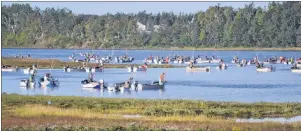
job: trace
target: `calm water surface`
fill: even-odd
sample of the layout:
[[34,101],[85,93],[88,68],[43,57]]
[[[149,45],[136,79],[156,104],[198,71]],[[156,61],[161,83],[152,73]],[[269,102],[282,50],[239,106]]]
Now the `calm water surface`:
[[[268,73],[262,73],[256,72],[255,66],[249,66],[242,68],[230,63],[233,56],[238,54],[242,58],[252,59],[256,54],[262,58],[269,56],[277,55],[301,57],[301,52],[267,52],[245,51],[218,51],[219,56],[229,62],[229,70],[220,71],[215,69],[216,65],[212,65],[212,71],[208,73],[203,72],[193,73],[186,73],[185,68],[176,68],[168,69],[156,68],[150,69],[146,72],[128,73],[126,69],[105,69],[105,72],[95,74],[95,80],[103,79],[109,83],[119,82],[124,81],[133,76],[135,80],[143,83],[158,80],[160,74],[163,72],[167,73],[166,77],[167,83],[164,90],[148,91],[135,91],[119,93],[96,90],[82,90],[80,81],[87,78],[88,74],[76,72],[72,73],[64,73],[62,69],[51,70],[51,74],[60,81],[60,87],[55,89],[40,89],[42,88],[28,89],[20,88],[19,83],[21,79],[27,79],[29,76],[19,72],[2,72],[2,92],[23,94],[28,95],[42,94],[47,95],[87,96],[96,97],[108,97],[131,98],[164,99],[193,99],[217,101],[259,102],[261,101],[272,102],[301,102],[301,74],[292,73],[290,70],[290,65],[284,65],[280,64],[276,65],[276,72]],[[67,50],[23,49],[2,49],[2,56],[14,56],[18,54],[30,54],[34,58],[53,58],[68,61],[68,56],[75,52],[86,52],[89,50]],[[194,51],[153,51],[129,50],[127,53],[135,58],[135,63],[142,63],[142,60],[150,54],[164,56],[175,53],[187,55],[198,54],[211,56],[214,52],[204,51],[192,52]],[[41,77],[50,70],[39,70],[37,78]],[[95,53],[108,55],[112,50],[100,51],[94,51]],[[123,55],[126,51],[115,51],[115,54]]]

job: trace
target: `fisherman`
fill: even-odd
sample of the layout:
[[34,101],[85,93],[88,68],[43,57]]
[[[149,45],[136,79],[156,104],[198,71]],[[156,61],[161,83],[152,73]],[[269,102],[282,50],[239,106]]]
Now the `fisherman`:
[[133,64],[130,66],[132,73],[133,71],[134,65]]
[[44,77],[44,81],[52,81],[51,78],[51,74],[50,73],[46,73],[46,75]]
[[93,81],[93,73],[90,71],[88,74],[88,83],[94,82]]
[[163,72],[160,76],[159,83],[159,85],[163,85],[164,83],[165,72],[164,74]]
[[104,80],[103,79],[99,80],[100,89],[101,88],[106,88],[104,85]]
[[30,74],[29,78],[29,82],[34,82],[36,80],[34,78],[35,74]]
[[192,60],[191,62],[190,60],[189,66],[192,70],[193,66],[194,68],[193,64]]

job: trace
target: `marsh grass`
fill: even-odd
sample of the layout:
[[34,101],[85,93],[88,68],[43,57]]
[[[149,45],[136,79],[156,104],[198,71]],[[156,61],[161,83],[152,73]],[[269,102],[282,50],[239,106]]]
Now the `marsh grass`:
[[277,117],[288,117],[292,116],[301,115],[301,103],[246,103],[224,102],[199,101],[187,100],[155,100],[133,99],[104,98],[75,97],[69,96],[27,96],[12,94],[2,94],[2,103],[6,106],[12,106],[39,105],[47,105],[48,101],[52,102],[51,106],[64,109],[81,109],[90,110],[94,112],[99,112],[109,114],[113,113],[124,114],[138,114],[148,116],[199,116],[233,118],[231,117],[244,118]]
[[[13,66],[17,66],[23,68],[27,68],[32,66],[32,64],[38,64],[38,68],[45,69],[53,68],[56,69],[61,69],[65,66],[69,65],[71,67],[75,67],[82,66],[82,63],[80,62],[64,62],[59,60],[53,59],[42,59],[26,58],[26,59],[7,57],[2,57],[3,66],[5,64]],[[106,64],[105,62],[104,67],[105,68],[125,68],[130,66],[132,64]],[[180,66],[175,66],[168,64],[163,64],[161,65],[148,65],[148,68],[183,68]],[[89,63],[89,66],[91,66],[95,65],[95,63]],[[138,64],[134,64],[132,65],[139,66],[139,64]]]
[[[255,123],[235,123],[235,117],[254,117],[255,114],[262,116],[283,116],[287,114],[294,115],[300,115],[300,103],[245,103],[223,102],[191,101],[193,100],[142,100],[130,99],[96,98],[61,96],[26,96],[14,94],[2,94],[2,129],[6,130],[10,129],[15,130],[99,130],[118,130],[122,131],[137,130],[193,130],[223,130],[227,131],[231,130],[235,131],[252,130],[277,131],[288,130],[297,131],[301,130],[301,123],[283,124],[273,122]],[[139,115],[142,117],[124,117],[124,115]],[[48,105],[48,100],[53,103]]]

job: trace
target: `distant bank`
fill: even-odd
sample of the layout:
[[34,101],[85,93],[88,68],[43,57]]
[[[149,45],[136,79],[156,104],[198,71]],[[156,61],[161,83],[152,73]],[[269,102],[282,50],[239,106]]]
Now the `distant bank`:
[[2,47],[2,49],[18,49],[22,48],[27,49],[57,49],[76,50],[98,50],[169,50],[182,51],[180,50],[187,51],[195,51],[193,50],[200,51],[301,51],[301,47],[296,47],[278,48],[268,48],[252,47],[248,48],[240,47],[219,48],[201,48],[185,47],[181,48],[177,47],[139,47],[141,48],[135,47],[131,47],[113,48],[94,48],[96,49],[90,48],[44,48],[26,47]]

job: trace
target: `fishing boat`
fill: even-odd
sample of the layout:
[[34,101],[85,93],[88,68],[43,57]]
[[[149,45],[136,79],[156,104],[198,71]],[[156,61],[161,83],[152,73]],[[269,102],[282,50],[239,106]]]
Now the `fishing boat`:
[[292,69],[290,70],[294,73],[301,73],[301,69],[299,68],[297,69]]
[[39,82],[39,85],[43,87],[58,87],[59,86],[59,82],[58,79],[49,81],[44,81],[44,78],[41,78]]
[[246,64],[243,64],[240,63],[236,64],[238,67],[246,67]]
[[32,68],[26,68],[28,69],[23,69],[24,74],[33,74],[37,72],[37,70]]
[[274,72],[276,68],[277,67],[271,67],[273,66],[269,67],[265,67],[257,68],[257,72]]
[[132,72],[143,71],[147,71],[147,67],[141,66],[137,67],[139,68],[135,67],[131,68],[132,67],[127,67],[128,71],[128,72]]
[[121,82],[119,83],[115,83],[112,85],[108,87],[108,91],[113,92],[122,92],[126,91],[135,90],[137,89],[138,83],[139,82],[135,81],[132,83]]
[[82,67],[78,68],[76,68],[64,67],[63,70],[65,72],[84,72],[87,70],[83,68]]
[[98,81],[100,82],[95,81],[88,83],[88,80],[85,80],[81,81],[82,87],[83,88],[103,88],[101,89],[107,88],[107,85],[103,82],[105,81],[101,79],[101,80]]
[[210,67],[199,67],[195,68],[197,67],[189,68],[191,67],[186,67],[186,72],[205,72],[203,71],[208,72],[210,71]]
[[218,63],[222,60],[220,59],[214,59],[210,60],[210,63]]
[[153,59],[147,58],[148,59],[144,59],[143,61],[145,64],[145,62],[150,64],[153,63]]
[[164,89],[165,85],[165,84],[164,82],[162,86],[161,84],[160,86],[159,81],[155,81],[153,82],[149,83],[151,84],[138,84],[135,90],[153,90]]
[[24,80],[26,79],[20,81],[20,87],[34,87],[35,85],[35,83],[33,82],[29,82],[29,80]]
[[93,72],[91,73],[99,72],[103,72],[103,67],[91,67],[93,68],[89,67],[85,67],[85,71],[88,72]]
[[196,63],[202,64],[203,63],[210,63],[211,61],[210,60],[201,58],[197,58],[196,61]]
[[224,70],[228,68],[228,65],[224,64],[220,65],[215,68],[219,70]]
[[19,68],[17,67],[6,66],[2,66],[2,70],[1,68],[2,72],[15,72],[19,70]]

